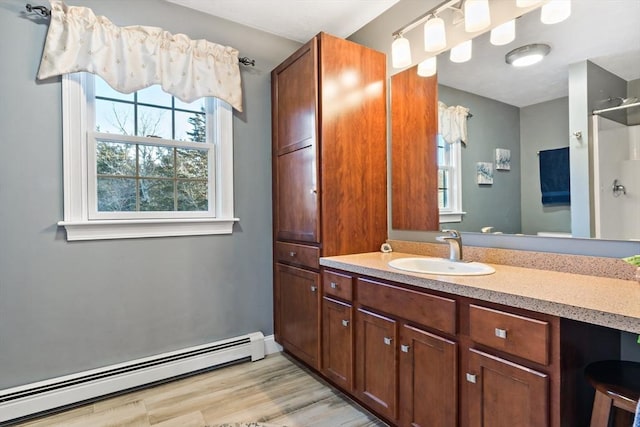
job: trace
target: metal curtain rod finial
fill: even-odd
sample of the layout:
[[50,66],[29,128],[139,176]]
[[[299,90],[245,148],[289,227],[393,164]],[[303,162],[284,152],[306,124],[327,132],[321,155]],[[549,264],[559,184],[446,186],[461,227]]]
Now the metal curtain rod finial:
[[26,4],[26,7],[25,5],[27,11],[33,13],[38,13],[43,16],[48,18],[51,14],[51,10],[48,8],[44,6],[33,6],[30,4]]

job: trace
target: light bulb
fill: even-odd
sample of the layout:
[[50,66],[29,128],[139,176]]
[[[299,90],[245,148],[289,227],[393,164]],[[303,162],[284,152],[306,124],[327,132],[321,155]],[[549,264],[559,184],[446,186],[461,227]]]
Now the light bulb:
[[452,62],[459,63],[465,62],[471,59],[472,53],[472,40],[468,40],[459,44],[451,49],[450,54],[450,59]]
[[541,22],[545,24],[555,24],[563,21],[569,17],[571,13],[571,0],[552,0],[542,6],[541,11]]
[[399,36],[393,41],[392,46],[392,64],[393,68],[403,68],[408,66],[412,64],[410,45],[409,41],[401,36]]
[[424,26],[424,44],[426,52],[436,52],[446,48],[446,34],[444,21],[438,17],[434,17],[427,20]]
[[490,12],[488,0],[466,0],[464,4],[464,14],[465,32],[477,32],[489,26],[491,22],[490,17]]
[[436,74],[437,70],[437,64],[436,55],[423,61],[418,64],[417,73],[419,76],[426,77],[430,77]]
[[491,44],[498,46],[507,44],[511,42],[515,39],[515,20],[511,20],[507,22],[496,27],[491,30],[490,39]]

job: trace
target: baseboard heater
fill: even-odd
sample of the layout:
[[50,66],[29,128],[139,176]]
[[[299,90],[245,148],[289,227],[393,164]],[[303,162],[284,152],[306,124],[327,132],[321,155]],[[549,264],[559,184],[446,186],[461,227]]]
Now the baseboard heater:
[[261,331],[228,339],[114,365],[3,390],[0,390],[0,424],[12,420],[43,412],[154,383],[243,360],[258,360],[264,358],[265,350],[265,340]]

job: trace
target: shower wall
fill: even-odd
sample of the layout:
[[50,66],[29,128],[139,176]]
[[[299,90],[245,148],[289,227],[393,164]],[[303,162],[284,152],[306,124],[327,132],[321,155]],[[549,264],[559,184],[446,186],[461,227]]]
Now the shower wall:
[[[594,117],[594,129],[598,129],[594,139],[594,159],[598,159],[595,169],[595,230],[597,238],[621,240],[640,239],[640,223],[638,219],[640,212],[640,148],[640,125],[632,126],[626,126],[611,120],[601,117]],[[625,187],[626,194],[620,192],[616,195],[613,190],[613,184],[615,179]]]

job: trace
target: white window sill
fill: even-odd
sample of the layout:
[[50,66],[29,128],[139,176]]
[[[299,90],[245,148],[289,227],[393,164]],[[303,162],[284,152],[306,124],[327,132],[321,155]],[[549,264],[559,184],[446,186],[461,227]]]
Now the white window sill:
[[461,222],[466,212],[449,212],[447,213],[440,213],[439,215],[440,223],[446,223]]
[[112,220],[72,221],[60,221],[57,225],[65,227],[68,241],[140,238],[183,236],[227,234],[232,234],[233,223],[240,220],[236,218],[212,218],[200,219],[190,219]]

